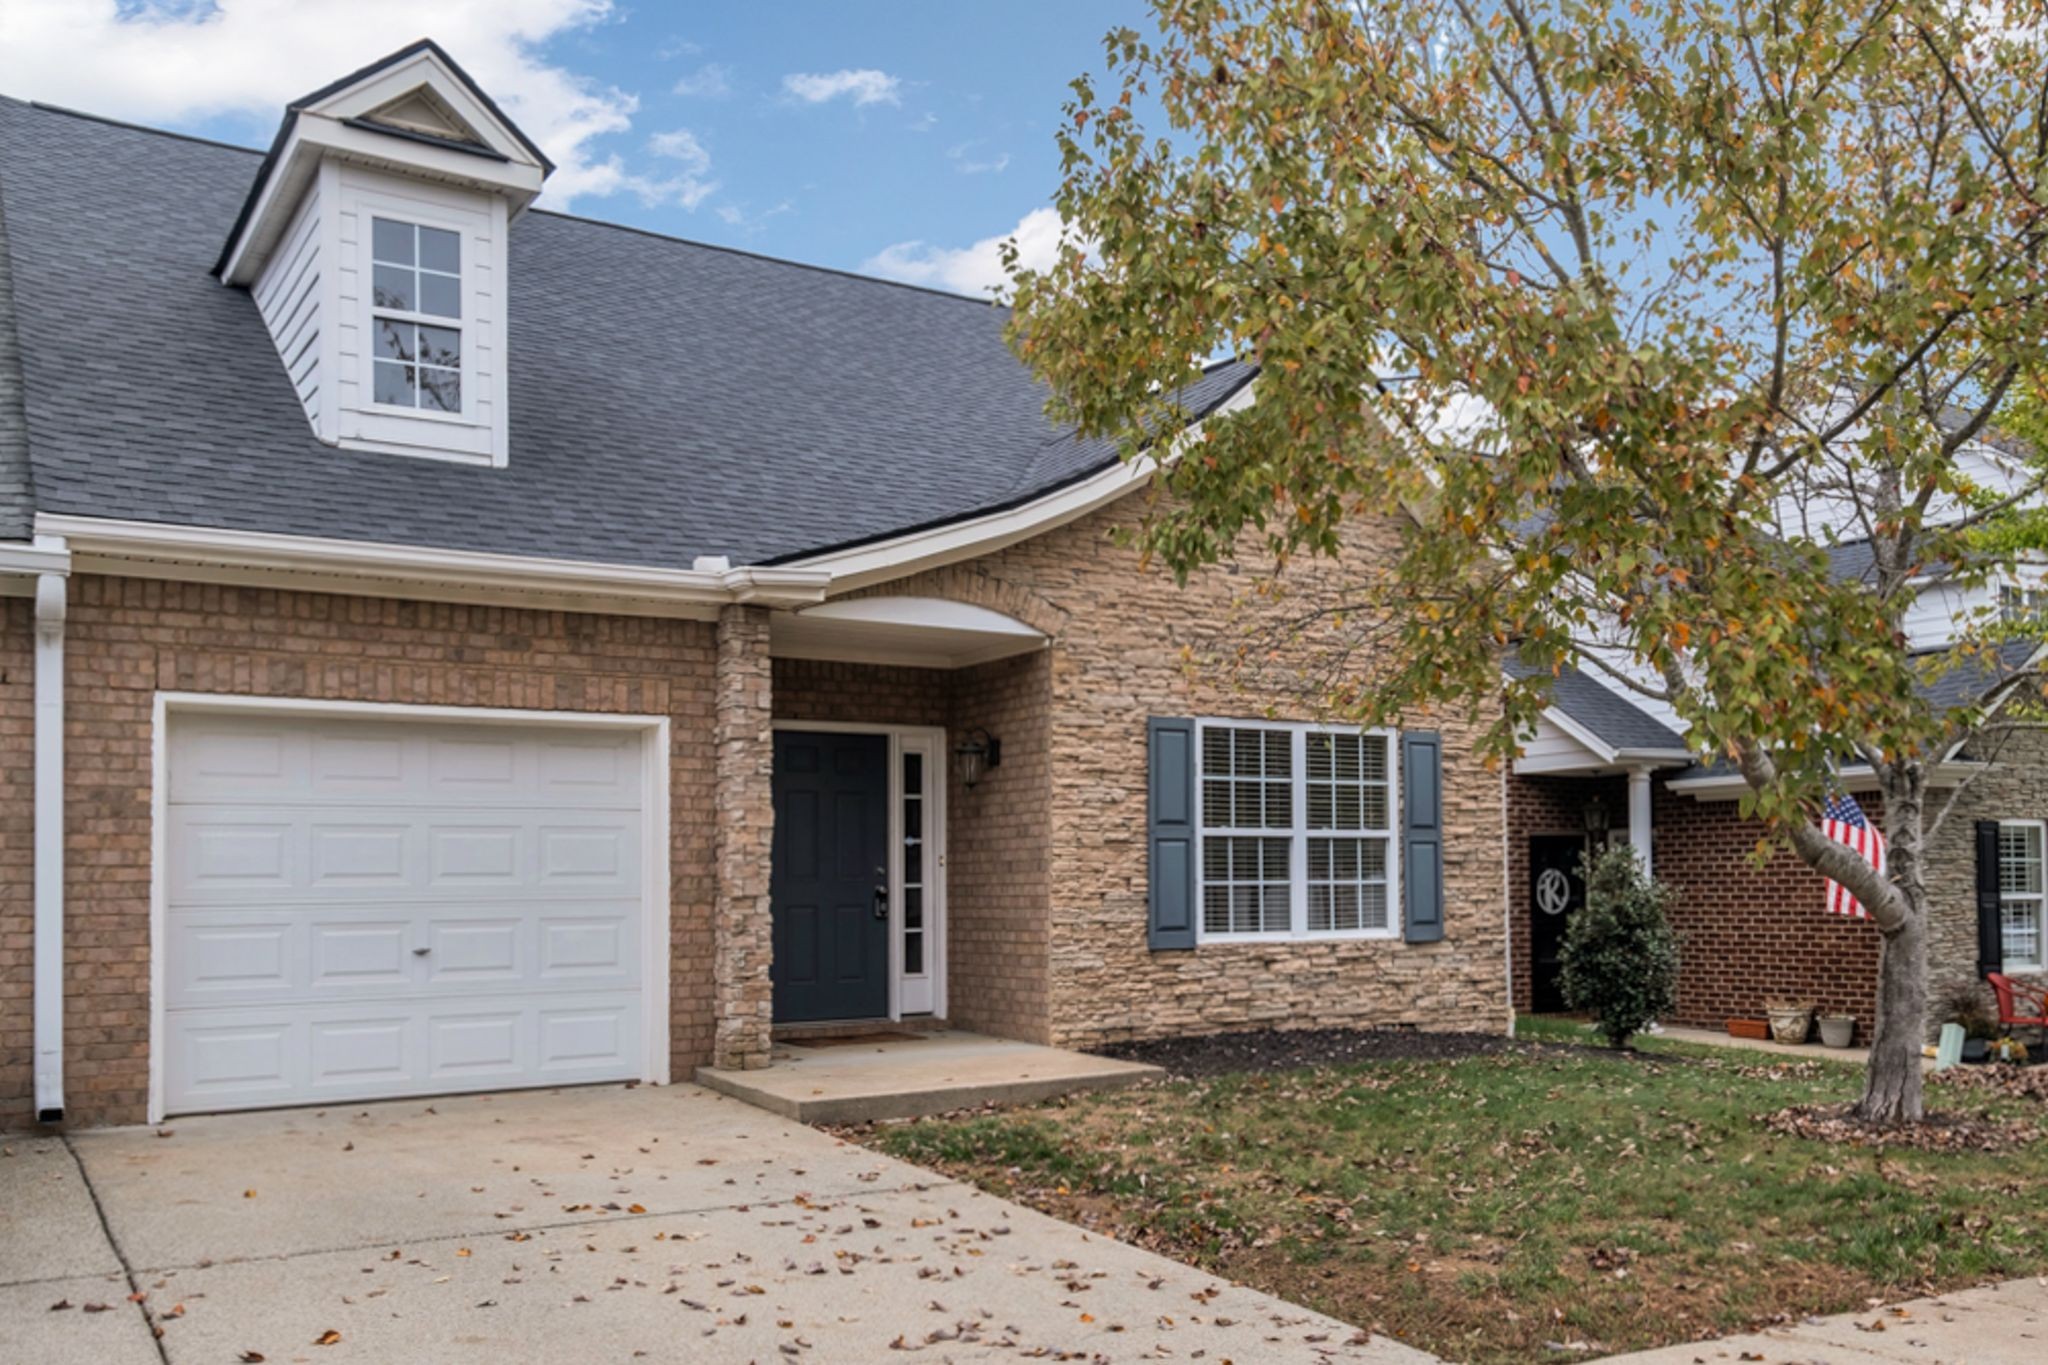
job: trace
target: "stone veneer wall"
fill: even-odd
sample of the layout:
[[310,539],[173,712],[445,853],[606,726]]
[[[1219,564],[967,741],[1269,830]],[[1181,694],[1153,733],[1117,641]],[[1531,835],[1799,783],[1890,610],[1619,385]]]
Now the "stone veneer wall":
[[[1147,949],[1146,717],[1153,715],[1313,718],[1313,704],[1285,689],[1246,694],[1218,669],[1189,670],[1185,651],[1232,647],[1241,611],[1249,577],[1224,568],[1199,575],[1184,589],[1140,565],[1137,554],[1113,536],[1141,510],[1135,497],[978,560],[913,576],[874,590],[950,597],[1002,610],[1053,635],[1048,684],[1048,849],[1047,1039],[1064,1046],[1264,1026],[1366,1025],[1500,1030],[1506,1028],[1502,781],[1472,755],[1477,726],[1461,716],[1417,721],[1444,734],[1446,941],[1428,946],[1381,940],[1215,945],[1157,954]],[[1304,602],[1333,594],[1340,580],[1326,564],[1305,562],[1288,576]],[[1360,519],[1350,529],[1346,565],[1367,564],[1392,527]],[[1015,751],[1005,735],[1005,767]]]
[[713,813],[716,884],[714,911],[714,1066],[732,1071],[764,1067],[769,1063],[773,1019],[771,967],[773,941],[770,905],[774,815],[772,726],[773,702],[769,612],[757,606],[729,605],[720,610],[716,634]]
[[[1929,1027],[1932,1032],[1947,1016],[1941,1013],[1946,996],[1959,990],[1975,989],[1986,1009],[1994,1007],[1992,992],[1977,979],[1974,823],[1979,820],[2048,819],[2048,730],[2038,725],[2018,725],[1993,731],[1969,745],[1973,752],[1995,760],[1995,766],[1972,779],[1930,842],[1928,888],[1933,913],[1929,949]],[[2016,979],[2048,990],[2048,974],[2013,974]],[[1929,799],[1930,816],[1939,809],[1945,794],[1937,791]]]
[[0,1131],[26,1126],[33,1117],[33,602],[28,598],[0,598]]
[[1609,813],[1610,827],[1615,819],[1626,821],[1626,782],[1622,776],[1598,777],[1511,775],[1507,780],[1508,805],[1506,854],[1511,955],[1511,995],[1517,1011],[1528,1011],[1532,993],[1530,936],[1533,894],[1529,842],[1533,836],[1585,836],[1584,812],[1594,799],[1599,799]]
[[[67,1118],[77,1124],[139,1122],[145,1115],[148,1067],[152,708],[157,689],[320,699],[667,715],[672,719],[672,927],[671,1048],[675,1073],[685,1077],[712,1053],[712,734],[714,639],[708,623],[412,602],[81,575],[73,580],[67,637]],[[14,1029],[27,1029],[28,945],[18,926],[26,915],[27,772],[26,615],[9,603],[0,684],[0,783],[0,998],[9,1051],[0,1078],[0,1116],[20,1114],[29,1102],[27,1068],[14,1052]]]

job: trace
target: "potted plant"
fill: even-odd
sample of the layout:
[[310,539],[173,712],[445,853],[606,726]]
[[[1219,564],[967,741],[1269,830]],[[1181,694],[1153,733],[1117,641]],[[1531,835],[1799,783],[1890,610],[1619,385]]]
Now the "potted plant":
[[1995,1010],[1991,1009],[1989,994],[1975,982],[1962,982],[1945,992],[1933,1017],[1959,1025],[1966,1033],[1960,1060],[1966,1063],[1981,1063],[1990,1059],[1992,1043],[1999,1037],[2000,1028]]
[[1822,1043],[1830,1048],[1847,1048],[1851,1046],[1854,1038],[1856,1018],[1850,1015],[1824,1014],[1818,1019]]
[[1772,1035],[1778,1043],[1796,1045],[1805,1043],[1809,1034],[1815,1007],[1810,1003],[1799,1003],[1783,1001],[1767,1001],[1766,1014],[1770,1022]]

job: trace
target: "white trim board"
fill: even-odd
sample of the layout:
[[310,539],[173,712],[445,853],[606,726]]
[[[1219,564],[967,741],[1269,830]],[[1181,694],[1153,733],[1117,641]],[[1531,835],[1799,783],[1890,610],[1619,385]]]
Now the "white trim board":
[[151,858],[149,928],[149,1033],[147,1123],[156,1124],[164,1118],[165,964],[166,960],[168,784],[168,727],[173,715],[249,713],[387,721],[459,722],[464,724],[605,729],[642,732],[645,749],[643,772],[645,810],[642,1017],[643,1081],[662,1086],[670,1082],[672,808],[670,799],[671,725],[667,716],[325,700],[159,690],[154,696],[151,726]]
[[741,601],[776,607],[822,602],[830,578],[816,571],[776,567],[687,570],[554,559],[62,515],[44,513],[37,516],[38,534],[66,536],[73,572],[561,610],[715,619],[719,606]]

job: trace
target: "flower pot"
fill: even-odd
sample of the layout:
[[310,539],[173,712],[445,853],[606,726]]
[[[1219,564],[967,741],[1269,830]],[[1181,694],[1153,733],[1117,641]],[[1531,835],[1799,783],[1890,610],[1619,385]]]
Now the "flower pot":
[[1728,1019],[1726,1023],[1726,1030],[1731,1037],[1755,1040],[1766,1040],[1770,1035],[1769,1025],[1765,1020],[1742,1019]]
[[1986,1062],[1989,1058],[1989,1044],[1986,1039],[1975,1038],[1964,1041],[1961,1053],[1961,1060],[1966,1063],[1979,1064]]
[[1852,1045],[1856,1021],[1854,1016],[1822,1016],[1818,1022],[1823,1045],[1834,1048],[1847,1048]]
[[1778,1043],[1795,1045],[1805,1043],[1811,1026],[1812,1012],[1811,1008],[1783,1008],[1767,1010],[1773,1039]]

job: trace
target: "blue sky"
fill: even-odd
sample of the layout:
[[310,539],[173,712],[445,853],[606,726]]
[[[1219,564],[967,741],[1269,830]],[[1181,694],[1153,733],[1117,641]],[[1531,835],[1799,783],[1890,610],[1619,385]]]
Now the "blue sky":
[[0,9],[0,92],[251,145],[267,143],[285,101],[423,34],[439,39],[561,165],[545,202],[581,214],[790,258],[971,292],[998,278],[994,243],[1013,233],[1043,249],[1058,231],[1048,206],[1059,172],[1051,134],[1072,77],[1102,68],[1102,34],[1144,20],[1143,0],[1041,0],[1022,6],[969,0],[874,3],[636,3],[624,0],[287,0],[8,0]]

